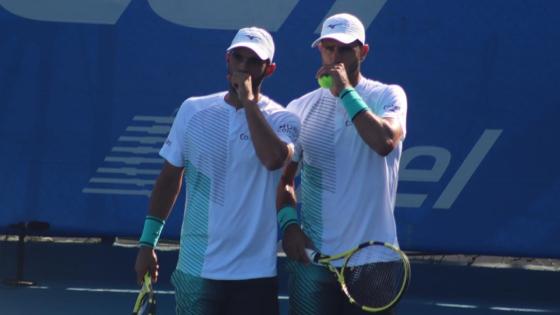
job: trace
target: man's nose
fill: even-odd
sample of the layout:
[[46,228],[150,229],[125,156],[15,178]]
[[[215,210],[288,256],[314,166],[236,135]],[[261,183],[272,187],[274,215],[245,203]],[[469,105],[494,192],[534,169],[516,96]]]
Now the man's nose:
[[335,65],[336,63],[340,63],[341,61],[341,55],[338,49],[339,48],[335,48],[333,51],[333,57]]
[[248,66],[248,58],[242,58],[238,64],[238,70],[243,72],[244,70],[245,72]]

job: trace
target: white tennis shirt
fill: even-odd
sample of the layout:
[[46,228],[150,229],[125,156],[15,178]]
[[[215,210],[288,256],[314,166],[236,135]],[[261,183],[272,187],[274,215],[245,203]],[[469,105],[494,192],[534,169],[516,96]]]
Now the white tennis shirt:
[[355,88],[374,114],[383,117],[392,117],[400,122],[404,132],[402,139],[394,150],[385,157],[379,155],[364,142],[353,125],[339,98],[333,96],[328,89],[317,89],[291,102],[286,108],[299,117],[302,125],[293,160],[302,162],[300,197],[303,229],[322,253],[332,255],[346,251],[368,240],[388,242],[398,246],[394,213],[400,159],[402,151],[402,142],[406,133],[406,124],[407,102],[405,93],[400,86],[384,84],[362,77]]
[[[180,252],[177,268],[185,273],[209,279],[233,280],[276,276],[277,224],[275,202],[276,189],[282,170],[268,171],[259,161],[252,143],[244,109],[237,110],[224,101],[225,91],[211,95],[189,98],[181,106],[165,143],[159,154],[172,165],[185,168],[184,182],[186,187],[186,202],[181,234]],[[288,144],[293,144],[299,133],[299,118],[262,94],[258,105],[263,115],[281,140]]]

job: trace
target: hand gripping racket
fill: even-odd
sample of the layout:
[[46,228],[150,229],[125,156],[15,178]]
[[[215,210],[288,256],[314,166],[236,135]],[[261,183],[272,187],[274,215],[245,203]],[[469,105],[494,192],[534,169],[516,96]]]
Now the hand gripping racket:
[[132,315],[156,315],[156,301],[154,291],[152,286],[152,282],[150,274],[146,273],[144,277],[143,284],[141,289],[137,297],[133,310]]
[[336,277],[349,301],[367,312],[379,312],[388,309],[396,304],[406,291],[410,278],[410,264],[407,255],[396,247],[388,243],[373,241],[368,241],[346,252],[332,256],[327,256],[315,251],[306,249],[308,256],[313,263],[326,266],[335,273]]

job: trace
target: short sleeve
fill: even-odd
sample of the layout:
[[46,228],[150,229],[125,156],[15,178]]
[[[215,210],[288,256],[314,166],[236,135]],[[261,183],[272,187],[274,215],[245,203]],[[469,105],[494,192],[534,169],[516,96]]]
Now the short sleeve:
[[186,109],[188,105],[188,99],[181,106],[173,122],[172,126],[168,135],[162,147],[159,152],[159,155],[172,165],[176,167],[184,167],[184,156],[185,148],[183,148],[184,144],[183,138],[184,138],[186,126]]
[[385,93],[383,94],[378,108],[380,117],[388,117],[393,118],[398,120],[403,130],[403,140],[406,134],[406,127],[407,105],[407,99],[406,95],[404,91],[400,86],[396,85],[389,85],[386,89]]
[[[293,149],[294,151],[292,156],[292,160],[293,162],[297,162],[301,161],[302,155],[303,152],[301,143],[299,138],[299,134],[298,132],[298,136],[296,139],[293,143]],[[298,99],[291,101],[286,108],[288,112],[298,119],[299,125],[300,123],[300,129],[298,130],[301,130],[301,121],[299,117],[297,109],[298,109],[298,103],[299,99]]]
[[277,136],[284,142],[289,145],[295,145],[299,136],[300,130],[300,121],[298,117],[294,114],[285,110],[282,110],[275,113],[273,121],[272,126]]

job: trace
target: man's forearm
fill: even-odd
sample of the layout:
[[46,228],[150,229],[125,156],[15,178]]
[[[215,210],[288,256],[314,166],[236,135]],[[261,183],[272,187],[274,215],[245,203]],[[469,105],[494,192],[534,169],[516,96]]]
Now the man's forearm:
[[182,178],[182,168],[177,168],[166,162],[155,183],[150,200],[150,208],[144,222],[144,226],[140,238],[139,243],[141,246],[155,248],[164,227],[165,221],[169,215],[172,209],[176,199],[180,191]]
[[354,88],[345,88],[339,95],[343,106],[346,110],[355,127],[363,141],[373,150],[382,156],[388,155],[396,146],[402,135],[402,130],[398,122],[390,118],[382,118],[373,113],[362,98]]
[[148,214],[163,220],[167,219],[179,194],[181,189],[183,169],[174,167],[166,162],[166,164],[156,181],[150,198],[150,202]]
[[298,167],[298,163],[292,162],[287,165],[277,187],[276,206],[277,210],[281,210],[282,206],[289,205],[295,208],[297,203],[297,198],[295,192],[295,176]]
[[377,152],[379,155],[384,156],[388,155],[397,145],[402,135],[402,132],[398,123],[394,120],[381,118],[368,111],[364,111],[356,116],[353,121],[354,125],[363,141],[373,150]]
[[152,192],[150,200],[149,211],[149,215],[160,218],[163,220],[166,220],[170,213],[178,196],[180,189],[180,185],[173,186],[167,185],[159,185],[158,187],[156,183],[156,187]]
[[265,119],[257,105],[254,104],[250,106],[245,106],[245,110],[252,141],[257,155],[262,164],[269,170],[275,170],[283,166],[289,154],[289,150],[287,144],[280,139]]
[[298,220],[296,206],[295,181],[294,179],[296,174],[298,163],[290,163],[286,168],[279,182],[277,190],[277,197],[276,201],[278,222],[281,233],[284,234],[289,225],[298,224]]

